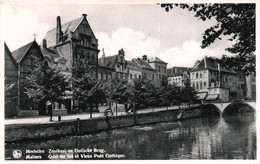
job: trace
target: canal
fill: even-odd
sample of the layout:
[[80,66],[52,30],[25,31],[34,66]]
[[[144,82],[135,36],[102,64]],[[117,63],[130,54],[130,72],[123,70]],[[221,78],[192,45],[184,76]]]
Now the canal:
[[90,159],[173,159],[171,160],[179,159],[256,159],[256,123],[254,113],[242,113],[232,116],[195,118],[175,122],[151,124],[150,125],[130,127],[103,132],[95,134],[79,136],[73,136],[52,140],[33,142],[16,143],[5,145],[5,159],[14,159],[15,154],[17,159],[79,159],[83,160]]

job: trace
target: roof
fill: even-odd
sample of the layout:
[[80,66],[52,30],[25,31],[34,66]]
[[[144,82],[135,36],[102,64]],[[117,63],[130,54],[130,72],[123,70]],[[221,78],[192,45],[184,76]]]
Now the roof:
[[4,41],[4,45],[6,54],[8,54],[10,57],[13,63],[15,63],[16,68],[17,66],[16,61],[13,56],[6,43]]
[[[63,33],[64,36],[65,34],[65,36],[69,34],[69,30],[70,31],[74,32],[75,30],[84,18],[85,17],[82,17],[75,19],[71,21],[61,25],[61,29]],[[48,31],[44,38],[45,40],[46,38],[47,44],[48,47],[52,47],[56,45],[56,27],[52,29],[53,30]]]
[[117,58],[118,55],[115,55],[111,56],[105,57],[105,63],[103,65],[107,67],[114,68],[115,66],[115,65]]
[[149,64],[147,60],[143,60],[143,59],[138,58],[136,59],[132,59],[131,63],[132,61],[132,65],[133,63],[135,67],[136,66],[138,68],[150,70],[154,71],[156,70],[152,68]]
[[165,64],[169,64],[156,57],[155,58],[151,58],[150,57],[149,62],[157,62]]
[[236,73],[233,69],[229,69],[224,66],[218,62],[218,59],[210,57],[206,57],[208,56],[204,57],[197,65],[195,65],[191,71],[197,71],[207,69],[217,71],[219,71],[219,69],[218,65],[220,65],[220,71],[223,72],[236,74]]
[[128,60],[128,65],[129,69],[134,70],[138,70],[139,72],[141,68],[136,66],[137,65],[133,63],[135,62],[129,61]]
[[37,41],[33,41],[27,44],[12,52],[12,54],[16,62],[19,64],[24,57],[28,51],[32,46],[34,44],[35,44],[39,45],[35,42]]

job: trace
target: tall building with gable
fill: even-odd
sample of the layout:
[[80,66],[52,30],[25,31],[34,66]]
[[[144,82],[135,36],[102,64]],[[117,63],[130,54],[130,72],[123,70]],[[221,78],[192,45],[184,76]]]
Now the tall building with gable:
[[92,66],[95,76],[97,76],[98,62],[98,52],[99,54],[98,45],[98,41],[95,36],[88,22],[86,14],[82,14],[82,16],[78,18],[63,24],[61,24],[61,19],[59,15],[57,18],[57,22],[56,27],[49,31],[47,33],[44,38],[43,43],[45,42],[47,48],[57,51],[60,55],[66,59],[68,67],[72,66],[74,60],[79,57],[85,57],[87,60],[89,65],[93,65]]

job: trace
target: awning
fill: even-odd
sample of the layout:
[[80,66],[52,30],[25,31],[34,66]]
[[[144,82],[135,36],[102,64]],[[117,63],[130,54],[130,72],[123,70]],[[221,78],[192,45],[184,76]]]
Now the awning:
[[208,93],[200,93],[196,94],[198,100],[204,100],[207,94]]
[[210,94],[212,95],[208,95],[206,99],[207,100],[217,100],[219,96],[218,94]]

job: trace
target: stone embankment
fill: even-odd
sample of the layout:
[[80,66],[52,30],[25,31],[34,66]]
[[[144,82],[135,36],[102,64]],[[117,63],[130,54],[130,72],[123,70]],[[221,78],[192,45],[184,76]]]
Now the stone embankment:
[[147,113],[133,114],[118,116],[101,117],[83,120],[78,119],[74,120],[55,122],[46,123],[42,124],[17,124],[5,125],[5,142],[7,143],[32,140],[38,140],[42,139],[55,138],[65,136],[74,135],[78,135],[94,133],[118,128],[134,126],[148,124],[173,121],[190,118],[199,117],[201,116],[201,111],[200,107],[190,107],[192,108],[172,110],[153,112]]

